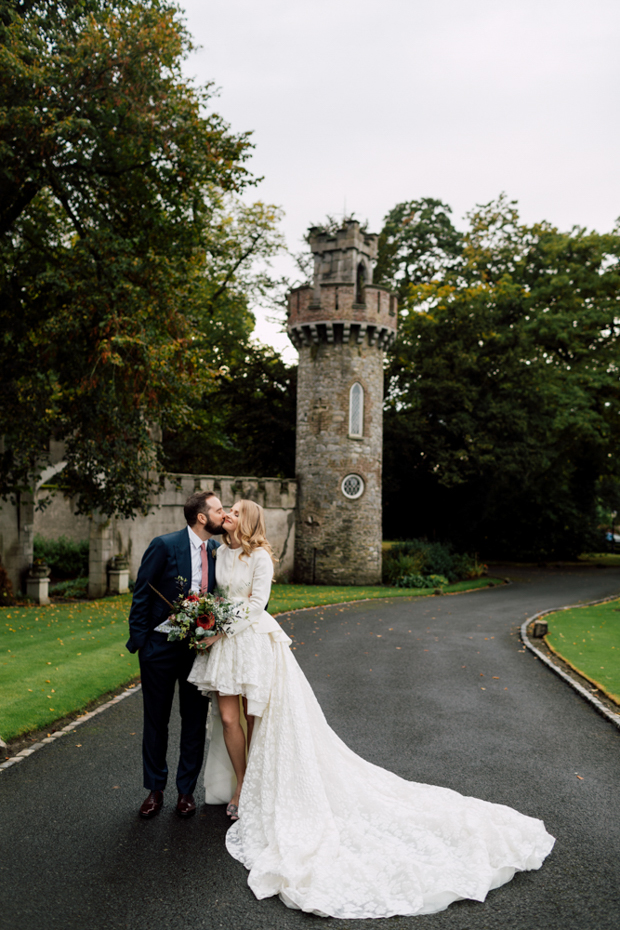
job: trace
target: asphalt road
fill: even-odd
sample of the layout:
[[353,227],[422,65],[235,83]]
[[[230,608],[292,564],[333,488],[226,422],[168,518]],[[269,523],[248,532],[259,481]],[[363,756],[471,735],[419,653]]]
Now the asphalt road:
[[[517,631],[524,618],[540,610],[620,593],[620,570],[521,570],[513,585],[455,596],[373,602],[299,612],[283,622],[296,641],[296,654],[336,732],[360,755],[409,779],[450,787],[462,793],[506,804],[544,820],[557,845],[540,871],[521,874],[488,896],[486,903],[458,902],[440,914],[415,918],[391,918],[380,925],[401,930],[613,930],[620,928],[620,732],[521,646]],[[197,817],[182,822],[172,811],[177,796],[171,788],[164,811],[153,821],[141,821],[136,814],[142,799],[140,752],[141,698],[131,697],[0,775],[0,926],[9,930],[276,930],[283,928],[377,928],[378,921],[334,921],[290,911],[276,898],[257,902],[247,887],[245,869],[225,853],[224,840],[227,822],[223,808],[200,806]],[[176,719],[170,736],[173,748],[177,739]]]

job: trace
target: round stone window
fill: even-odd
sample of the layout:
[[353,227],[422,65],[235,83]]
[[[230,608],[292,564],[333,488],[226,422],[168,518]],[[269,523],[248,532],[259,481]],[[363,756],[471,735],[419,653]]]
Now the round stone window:
[[346,498],[353,500],[359,498],[362,494],[364,490],[364,481],[359,475],[353,474],[348,474],[343,480],[341,486],[342,492]]

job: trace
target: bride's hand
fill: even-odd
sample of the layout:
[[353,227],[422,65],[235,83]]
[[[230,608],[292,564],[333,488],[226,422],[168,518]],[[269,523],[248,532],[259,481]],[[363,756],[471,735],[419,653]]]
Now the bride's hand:
[[222,638],[223,634],[219,633],[214,636],[202,641],[199,648],[198,647],[196,651],[201,652],[205,651],[209,648],[217,641]]

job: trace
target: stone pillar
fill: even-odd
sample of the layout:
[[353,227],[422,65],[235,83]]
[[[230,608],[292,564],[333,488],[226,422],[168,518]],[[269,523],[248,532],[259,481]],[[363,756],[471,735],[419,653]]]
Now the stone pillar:
[[124,594],[129,592],[129,567],[128,560],[123,556],[117,556],[113,560],[110,568],[108,572],[108,588],[109,594]]
[[29,575],[26,580],[26,591],[27,597],[39,604],[44,605],[49,604],[49,577],[32,577]]
[[108,566],[114,554],[113,523],[112,518],[95,513],[91,519],[90,530],[89,563],[89,574],[88,597],[93,598],[99,598],[106,595],[108,587]]

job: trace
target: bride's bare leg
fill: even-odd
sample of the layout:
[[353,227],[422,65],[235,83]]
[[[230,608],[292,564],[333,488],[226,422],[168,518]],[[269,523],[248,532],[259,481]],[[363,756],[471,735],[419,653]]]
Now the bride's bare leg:
[[234,769],[237,780],[237,786],[231,801],[234,805],[238,805],[245,772],[245,737],[240,722],[239,699],[238,695],[232,696],[218,694],[218,703],[222,721],[225,744]]
[[247,747],[249,752],[250,745],[253,731],[254,723],[255,718],[254,715],[248,715],[247,708],[247,700],[245,696],[241,699],[243,700],[243,707],[246,720],[247,728]]

